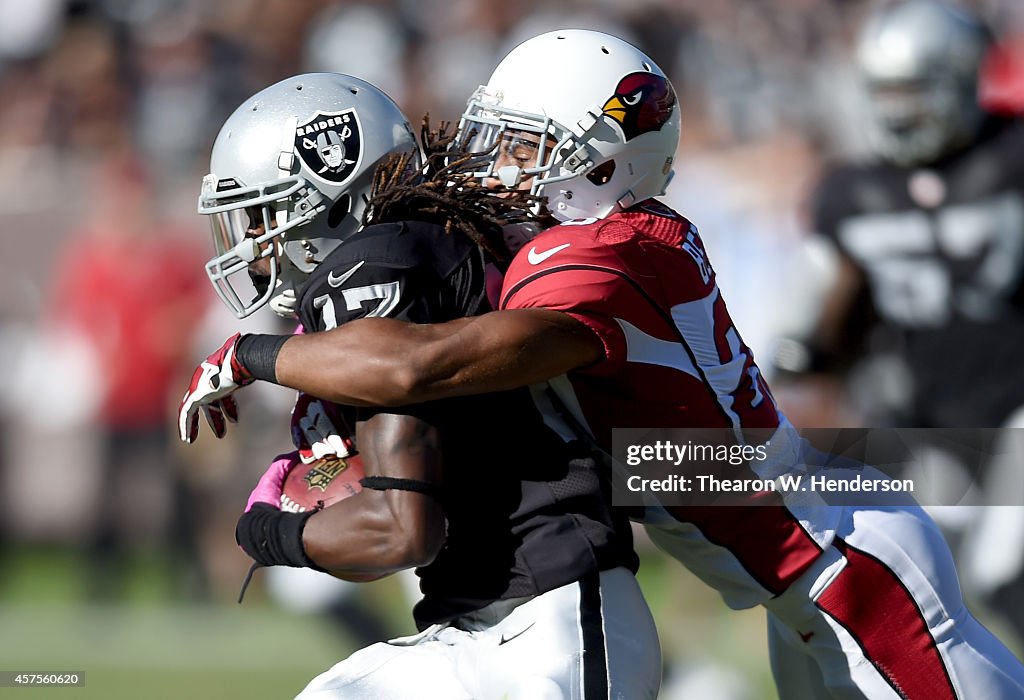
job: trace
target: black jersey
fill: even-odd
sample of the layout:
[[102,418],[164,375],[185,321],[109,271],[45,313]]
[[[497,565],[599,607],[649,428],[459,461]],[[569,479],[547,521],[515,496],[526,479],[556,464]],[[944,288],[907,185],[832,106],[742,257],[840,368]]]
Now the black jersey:
[[907,168],[883,163],[840,167],[827,174],[817,192],[813,219],[817,232],[829,238],[864,274],[881,331],[880,344],[896,351],[904,360],[913,383],[912,404],[907,420],[920,427],[998,427],[1013,410],[1024,403],[1024,374],[1018,366],[1020,348],[1024,346],[1024,292],[1024,121],[994,121],[974,146],[927,168]]
[[[609,483],[583,445],[566,443],[546,427],[527,389],[434,402],[405,409],[431,422],[440,430],[443,443],[443,505],[447,523],[446,543],[433,563],[418,570],[424,597],[413,612],[420,628],[480,608],[496,600],[535,595],[569,583],[595,571],[624,565],[636,572],[638,561],[632,547],[631,531],[624,514],[610,508]],[[446,235],[439,226],[416,222],[368,226],[336,249],[312,274],[299,299],[300,319],[307,330],[322,331],[365,316],[384,316],[422,323],[440,322],[488,311],[483,256],[476,246],[459,235]]]

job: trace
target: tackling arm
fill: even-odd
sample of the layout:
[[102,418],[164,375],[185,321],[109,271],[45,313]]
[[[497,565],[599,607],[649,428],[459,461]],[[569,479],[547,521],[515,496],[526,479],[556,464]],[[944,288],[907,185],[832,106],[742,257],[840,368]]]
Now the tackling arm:
[[275,366],[277,383],[336,402],[354,405],[400,405],[463,395],[505,390],[553,378],[568,371],[600,360],[605,355],[602,341],[582,323],[566,313],[545,309],[517,309],[490,313],[440,324],[415,324],[383,318],[361,319],[327,332],[291,337],[281,347]]

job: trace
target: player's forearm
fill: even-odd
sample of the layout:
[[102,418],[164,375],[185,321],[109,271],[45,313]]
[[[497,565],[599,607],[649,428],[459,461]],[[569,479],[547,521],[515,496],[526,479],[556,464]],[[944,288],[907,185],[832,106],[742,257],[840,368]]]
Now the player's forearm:
[[352,579],[364,574],[376,577],[428,564],[434,559],[444,540],[443,521],[439,508],[429,497],[417,493],[394,491],[374,491],[365,489],[360,494],[321,511],[310,518],[303,531],[303,546],[308,557],[321,568]]
[[334,330],[292,337],[280,348],[275,367],[277,383],[338,403],[360,406],[398,406],[416,402],[411,393],[424,382],[440,383],[446,363],[439,353],[439,341],[456,330],[469,319],[460,319],[447,324],[423,325],[381,318],[357,320]]
[[565,314],[548,310],[501,311],[441,324],[413,324],[387,319],[363,319],[327,332],[296,336],[282,345],[275,364],[277,382],[329,400],[354,405],[402,405],[457,396],[505,390],[543,381],[602,358],[603,345],[584,325]]
[[330,571],[382,575],[430,563],[444,542],[444,517],[440,502],[441,464],[440,434],[431,419],[404,414],[391,414],[381,412],[357,423],[356,436],[366,473],[361,492],[313,515],[303,531],[303,546],[306,553],[317,565]]

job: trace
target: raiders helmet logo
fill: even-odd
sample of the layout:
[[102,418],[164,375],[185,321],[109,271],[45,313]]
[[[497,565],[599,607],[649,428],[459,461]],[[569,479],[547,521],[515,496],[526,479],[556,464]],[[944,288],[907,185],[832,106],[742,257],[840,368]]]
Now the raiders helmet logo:
[[357,114],[353,108],[339,112],[317,112],[307,121],[296,126],[295,151],[313,174],[320,179],[336,184],[344,182],[356,170],[361,154],[361,131]]
[[347,469],[348,465],[344,459],[338,458],[326,458],[317,462],[305,475],[302,479],[307,483],[309,490],[318,489],[324,493],[335,478]]
[[659,130],[670,118],[676,103],[676,95],[672,86],[664,77],[648,72],[635,72],[625,76],[619,81],[614,94],[603,106],[603,114],[618,123],[621,128],[626,142],[645,133]]

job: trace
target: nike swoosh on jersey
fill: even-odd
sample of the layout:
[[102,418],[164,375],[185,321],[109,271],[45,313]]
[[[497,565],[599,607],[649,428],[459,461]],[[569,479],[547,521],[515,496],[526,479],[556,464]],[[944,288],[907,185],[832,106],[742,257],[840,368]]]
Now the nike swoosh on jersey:
[[330,286],[335,288],[339,287],[343,284],[363,265],[365,261],[360,261],[346,272],[338,275],[333,270],[328,276],[327,282]]
[[570,244],[566,243],[542,252],[538,253],[535,246],[528,251],[528,259],[531,264],[537,265],[543,262],[558,252],[570,246]]
[[517,638],[526,632],[534,626],[537,622],[533,622],[525,628],[516,633],[515,633],[510,636],[506,637],[502,634],[499,641],[499,646],[503,645]]

